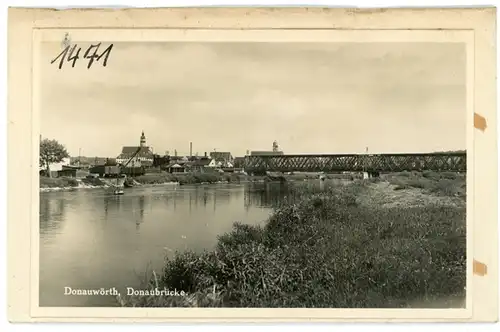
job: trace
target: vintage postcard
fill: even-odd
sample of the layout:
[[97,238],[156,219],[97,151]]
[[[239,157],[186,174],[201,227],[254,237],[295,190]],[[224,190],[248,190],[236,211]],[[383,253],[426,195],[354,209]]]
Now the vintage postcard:
[[495,9],[362,10],[322,9],[197,8],[191,9],[65,10],[11,9],[9,15],[9,314],[12,321],[494,321],[498,314],[495,55]]

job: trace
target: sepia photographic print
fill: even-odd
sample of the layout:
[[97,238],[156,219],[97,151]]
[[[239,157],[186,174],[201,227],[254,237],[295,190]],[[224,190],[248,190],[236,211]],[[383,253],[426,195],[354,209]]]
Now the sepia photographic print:
[[[30,297],[41,311],[53,308],[92,309],[154,308],[353,309],[455,309],[462,318],[470,317],[472,276],[487,267],[471,255],[473,196],[474,146],[473,135],[489,132],[492,122],[478,131],[473,112],[474,40],[468,31],[299,30],[295,31],[173,29],[159,30],[40,29],[33,32],[33,150],[39,160],[32,181],[36,191],[33,204],[38,204],[31,239],[32,269],[36,270]],[[491,264],[482,276],[495,276],[496,267]]]

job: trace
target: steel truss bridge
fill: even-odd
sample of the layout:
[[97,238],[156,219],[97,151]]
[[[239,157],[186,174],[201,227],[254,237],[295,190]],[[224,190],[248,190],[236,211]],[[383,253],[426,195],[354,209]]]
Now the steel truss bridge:
[[432,153],[424,154],[420,153],[406,154],[352,154],[322,155],[318,154],[284,155],[253,155],[245,156],[244,165],[244,170],[249,173],[260,173],[268,171],[275,172],[343,172],[347,171],[376,173],[389,172],[414,171],[422,171],[426,170],[439,171],[466,172],[466,152],[459,152],[457,153]]

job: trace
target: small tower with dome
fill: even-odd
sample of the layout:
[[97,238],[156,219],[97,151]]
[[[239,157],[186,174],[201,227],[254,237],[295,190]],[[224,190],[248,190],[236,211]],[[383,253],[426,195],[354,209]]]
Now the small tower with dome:
[[146,138],[143,130],[140,138],[140,147],[146,147]]
[[274,152],[278,152],[279,150],[278,144],[277,141],[274,141],[272,147],[272,151]]

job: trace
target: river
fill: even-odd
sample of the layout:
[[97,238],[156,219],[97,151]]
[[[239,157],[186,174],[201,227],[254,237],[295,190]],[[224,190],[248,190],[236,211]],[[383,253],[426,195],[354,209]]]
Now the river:
[[175,251],[188,249],[196,251],[213,248],[219,235],[231,230],[232,224],[236,221],[247,224],[262,224],[269,216],[272,204],[286,195],[286,186],[278,184],[221,184],[184,186],[172,185],[128,188],[123,196],[111,195],[100,189],[79,190],[64,192],[40,193],[40,306],[117,306],[114,296],[78,296],[64,295],[65,286],[74,289],[94,289],[115,287],[124,294],[126,287],[139,287],[146,271],[161,271],[165,257],[173,255]]

